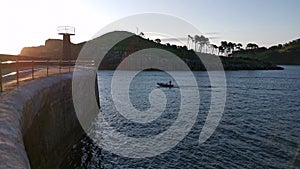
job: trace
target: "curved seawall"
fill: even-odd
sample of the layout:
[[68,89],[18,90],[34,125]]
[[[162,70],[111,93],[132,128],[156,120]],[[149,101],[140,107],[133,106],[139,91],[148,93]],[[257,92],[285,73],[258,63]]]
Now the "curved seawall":
[[72,74],[65,74],[36,80],[35,80],[19,87],[15,90],[9,92],[2,96],[0,100],[0,168],[56,168],[65,152],[71,144],[82,136],[83,131],[77,119],[72,100]]

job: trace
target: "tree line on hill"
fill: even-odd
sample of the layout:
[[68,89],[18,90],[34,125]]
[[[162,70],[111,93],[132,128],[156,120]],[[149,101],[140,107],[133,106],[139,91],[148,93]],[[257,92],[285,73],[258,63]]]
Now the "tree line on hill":
[[[283,44],[274,45],[269,48],[261,47],[255,43],[249,43],[243,48],[243,44],[227,41],[221,41],[220,45],[211,44],[209,38],[202,35],[196,35],[194,36],[188,35],[187,40],[187,46],[177,46],[177,48],[182,48],[188,50],[192,50],[199,53],[203,53],[221,56],[236,57],[249,58],[272,62],[276,64],[293,64],[297,65],[300,64],[300,39],[294,40],[290,42]],[[155,39],[155,43],[161,43],[161,39]],[[166,46],[172,46],[176,49],[176,45],[171,45],[167,42]]]
[[[243,47],[244,46],[240,43],[229,42],[225,41],[221,41],[221,43],[219,46],[214,44],[211,44],[209,38],[204,36],[205,35],[196,35],[194,36],[188,35],[187,40],[187,46],[183,46],[183,48],[191,49],[195,51],[195,52],[211,54],[216,55],[220,55],[227,56],[231,54],[236,51],[244,50]],[[257,44],[253,43],[248,43],[245,49],[247,50],[252,49],[256,49],[260,47]],[[157,39],[153,40],[157,43],[161,43],[161,41],[158,37]],[[170,46],[169,42],[165,44],[168,46]],[[144,33],[141,33],[139,34],[144,36]]]
[[[264,57],[258,56],[259,51],[265,51],[267,48],[261,47],[253,43],[248,43],[244,49],[242,44],[238,43],[224,41],[223,40],[219,46],[211,44],[209,39],[203,35],[192,36],[188,36],[189,42],[187,46],[181,46],[169,43],[163,44],[161,39],[157,38],[153,40],[144,37],[143,32],[138,35],[128,32],[130,34],[129,38],[125,39],[121,42],[113,47],[107,54],[108,58],[106,63],[108,68],[111,66],[108,66],[114,64],[122,59],[139,50],[147,48],[158,48],[169,51],[175,54],[181,58],[185,61],[190,63],[190,65],[195,65],[192,67],[197,67],[196,60],[200,58],[196,54],[209,57],[218,56],[222,59],[223,63],[227,64],[228,69],[232,69],[236,70],[241,69],[267,69],[271,66],[259,66],[261,67],[254,66],[254,62],[250,62],[255,60],[255,64],[259,64],[258,60],[261,60],[261,63],[273,60],[264,59]],[[46,57],[55,59],[59,58],[59,56],[62,50],[61,46],[61,40],[46,40],[45,46],[24,48],[21,53],[22,54],[28,56]],[[83,42],[79,44],[72,44],[72,59],[76,59],[81,49],[85,44],[87,42]],[[270,47],[273,49],[280,50],[285,49],[290,45],[284,44],[286,45],[279,45],[276,47]],[[109,41],[109,39],[106,39],[102,42]],[[236,67],[238,64],[243,66]],[[273,64],[272,69],[276,68]],[[225,56],[231,56],[229,57],[223,57]]]
[[[161,39],[157,38],[152,40],[148,38],[144,38],[143,33],[141,33],[138,35],[135,34],[123,40],[117,44],[112,48],[107,53],[103,61],[100,69],[112,69],[116,68],[121,61],[132,54],[140,50],[149,48],[153,48],[165,50],[170,52],[176,55],[186,62],[189,67],[193,70],[205,70],[204,66],[199,58],[206,57],[206,58],[213,57],[220,57],[225,70],[240,70],[277,69],[282,69],[276,65],[263,61],[259,61],[255,59],[243,58],[235,58],[220,56],[216,55],[216,51],[211,52],[209,46],[209,39],[203,36],[199,36],[197,43],[193,43],[193,48],[188,47],[184,45],[184,46],[177,45],[168,43],[163,44]],[[223,43],[222,44],[227,51],[232,51],[228,48],[231,43]],[[213,66],[214,62],[210,64]]]

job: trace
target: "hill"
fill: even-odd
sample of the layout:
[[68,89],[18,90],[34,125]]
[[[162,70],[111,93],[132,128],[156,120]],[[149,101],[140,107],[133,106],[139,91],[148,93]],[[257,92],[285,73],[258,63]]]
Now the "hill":
[[256,60],[271,62],[275,64],[284,65],[300,65],[300,39],[298,39],[287,43],[282,45],[282,44],[276,45],[278,46],[273,46],[267,49],[268,48],[263,47],[255,49],[244,50],[233,52],[232,57],[239,58],[247,58],[258,59]]
[[[116,36],[124,34],[128,34],[129,37],[116,44],[113,48],[110,49],[104,58],[101,64],[99,69],[116,69],[120,62],[129,55],[141,50],[151,48],[164,50],[174,54],[178,56],[189,66],[191,70],[205,70],[204,66],[200,59],[213,60],[208,66],[213,69],[216,68],[213,62],[219,57],[223,64],[225,70],[260,70],[283,69],[277,66],[276,65],[266,61],[261,61],[257,59],[245,58],[237,58],[223,57],[205,53],[195,53],[194,50],[189,49],[185,46],[180,46],[168,44],[162,44],[158,41],[147,39],[128,32],[111,32],[109,36]],[[110,39],[102,39],[101,43],[108,43]],[[164,55],[159,57],[163,60]],[[95,43],[98,39],[94,39]],[[181,69],[177,67],[176,70]],[[160,55],[157,52],[156,55]],[[105,44],[101,46],[106,46]]]
[[[179,46],[168,44],[162,44],[158,41],[147,39],[129,32],[118,31],[108,33],[105,37],[114,36],[121,36],[125,35],[129,37],[112,46],[105,56],[99,68],[100,69],[108,69],[112,70],[116,68],[123,59],[132,54],[143,49],[153,48],[168,51],[178,56],[193,70],[206,70],[199,58],[206,58],[213,59],[219,57],[223,63],[224,69],[229,70],[258,70],[279,69],[283,69],[269,62],[260,60],[256,58],[242,57],[222,57],[210,54],[202,53],[198,53],[196,54],[193,50],[189,50],[186,46]],[[58,59],[61,57],[62,49],[62,41],[55,39],[50,39],[46,41],[44,46],[34,47],[26,47],[22,49],[21,54],[22,55],[54,59]],[[79,44],[72,44],[72,58],[76,59],[79,53],[86,42],[83,42]],[[105,39],[101,38],[96,38],[88,42],[101,44],[101,46],[109,46],[110,43],[112,43],[109,38]],[[214,63],[211,63],[210,67],[214,67]]]

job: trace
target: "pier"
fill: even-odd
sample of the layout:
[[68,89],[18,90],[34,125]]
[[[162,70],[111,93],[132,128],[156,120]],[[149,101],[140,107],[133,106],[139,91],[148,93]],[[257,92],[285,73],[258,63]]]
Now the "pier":
[[[75,61],[43,60],[37,60],[30,59],[26,60],[8,60],[0,62],[0,84],[1,88],[0,103],[0,150],[1,154],[0,159],[1,161],[0,168],[57,168],[58,162],[63,156],[65,152],[69,150],[70,146],[81,137],[84,133],[78,120],[74,109],[72,97],[72,81]],[[82,62],[82,65],[87,67],[93,65],[93,62]],[[82,75],[86,78],[89,74],[87,73]],[[81,76],[79,73],[75,76]]]

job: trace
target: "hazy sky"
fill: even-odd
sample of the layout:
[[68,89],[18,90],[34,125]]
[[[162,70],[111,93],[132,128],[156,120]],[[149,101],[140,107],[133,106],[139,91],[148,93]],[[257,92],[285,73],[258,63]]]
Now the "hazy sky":
[[[121,18],[135,14],[146,13],[159,13],[172,15],[180,18],[192,24],[206,35],[212,37],[211,42],[219,45],[220,40],[226,40],[246,44],[249,42],[257,43],[261,46],[269,46],[280,43],[284,43],[294,39],[300,38],[300,24],[299,20],[300,12],[300,0],[191,0],[89,0],[2,0],[0,3],[0,19],[1,23],[0,32],[0,53],[14,54],[18,54],[23,46],[34,46],[43,45],[45,40],[51,38],[61,38],[57,33],[57,26],[68,25],[76,27],[76,35],[72,38],[72,42],[77,43],[90,39],[99,30],[106,25]],[[134,32],[137,30],[128,30]]]

